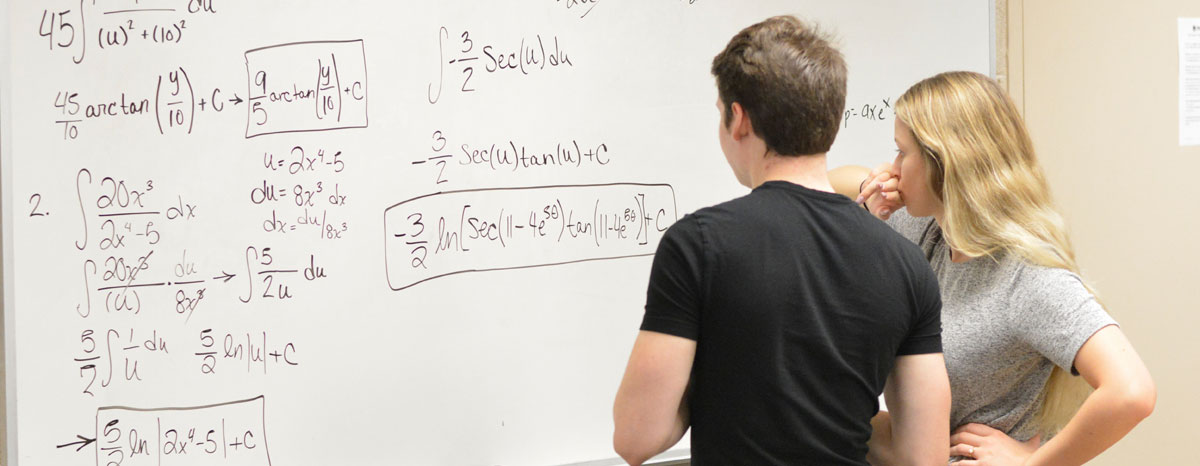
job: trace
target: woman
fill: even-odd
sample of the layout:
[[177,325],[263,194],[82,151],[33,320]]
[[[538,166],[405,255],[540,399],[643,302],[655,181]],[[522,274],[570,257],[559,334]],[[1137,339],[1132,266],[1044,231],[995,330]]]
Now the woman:
[[[1082,464],[1110,447],[1152,412],[1156,396],[1154,384],[1136,352],[1081,279],[1062,217],[1055,211],[1023,121],[1006,93],[991,79],[975,72],[943,73],[913,85],[895,104],[896,159],[868,173],[862,167],[844,167],[831,174],[841,193],[859,196],[858,202],[922,248],[938,276],[943,300],[943,347],[952,390],[950,458],[962,465]],[[871,460],[877,464],[888,464],[890,435],[886,412],[876,417]]]

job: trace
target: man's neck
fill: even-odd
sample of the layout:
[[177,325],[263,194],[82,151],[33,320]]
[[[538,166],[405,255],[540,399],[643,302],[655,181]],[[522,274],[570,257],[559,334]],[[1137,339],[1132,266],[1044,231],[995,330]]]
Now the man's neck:
[[758,166],[751,171],[752,187],[757,187],[768,181],[784,181],[803,186],[810,189],[829,192],[835,192],[828,178],[826,154],[825,153],[799,156],[781,156],[774,154],[767,154]]

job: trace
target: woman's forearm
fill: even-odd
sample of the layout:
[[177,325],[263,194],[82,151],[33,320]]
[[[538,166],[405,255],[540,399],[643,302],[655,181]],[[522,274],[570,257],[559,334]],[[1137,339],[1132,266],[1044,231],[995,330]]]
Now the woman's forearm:
[[870,169],[860,166],[848,165],[835,168],[828,172],[829,179],[836,192],[854,200],[859,194],[862,183],[870,174]]
[[1090,395],[1077,413],[1058,435],[1043,445],[1028,459],[1027,465],[1080,465],[1090,460],[1113,445],[1127,434],[1153,410],[1154,398],[1153,387],[1123,387],[1101,386]]
[[894,464],[894,454],[892,450],[891,420],[888,411],[881,411],[871,419],[872,430],[872,434],[867,445],[869,449],[867,457],[868,462],[874,466],[886,466]]

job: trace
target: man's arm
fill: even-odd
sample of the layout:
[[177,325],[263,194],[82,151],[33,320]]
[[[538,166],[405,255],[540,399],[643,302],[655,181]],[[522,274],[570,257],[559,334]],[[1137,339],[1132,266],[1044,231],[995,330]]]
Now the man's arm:
[[872,424],[887,423],[887,429],[877,429],[871,440],[871,445],[877,449],[871,453],[872,465],[923,465],[944,464],[948,460],[949,444],[950,388],[942,353],[899,356],[894,368],[886,383],[884,395],[889,412],[874,419]]
[[614,405],[614,447],[618,454],[631,465],[636,466],[671,447],[678,442],[689,426],[686,394],[696,349],[696,342],[690,339],[649,331],[641,331],[636,339],[623,380],[618,391]]

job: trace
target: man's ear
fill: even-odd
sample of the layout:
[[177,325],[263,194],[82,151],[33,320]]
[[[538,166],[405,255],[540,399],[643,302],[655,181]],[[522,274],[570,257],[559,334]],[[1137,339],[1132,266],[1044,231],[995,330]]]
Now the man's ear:
[[752,124],[748,114],[746,114],[744,108],[737,102],[733,102],[731,105],[730,130],[733,140],[740,142],[745,137],[753,133]]

